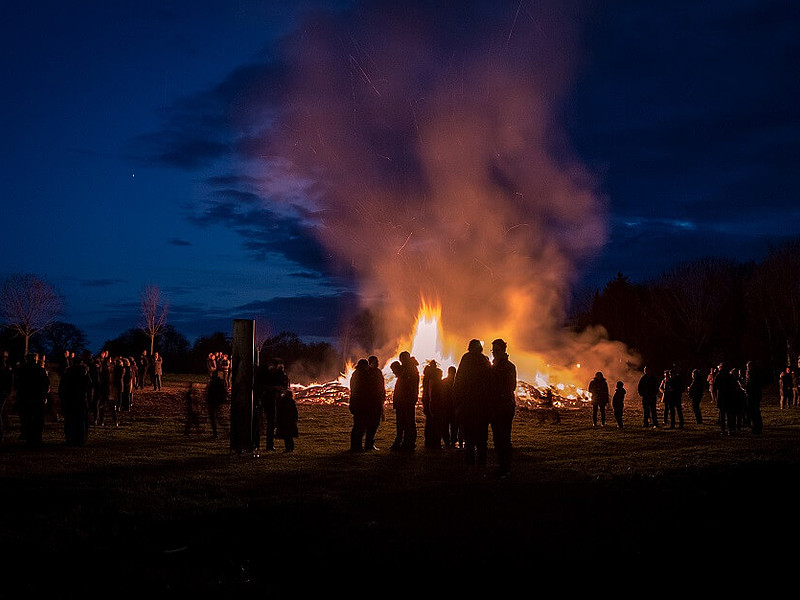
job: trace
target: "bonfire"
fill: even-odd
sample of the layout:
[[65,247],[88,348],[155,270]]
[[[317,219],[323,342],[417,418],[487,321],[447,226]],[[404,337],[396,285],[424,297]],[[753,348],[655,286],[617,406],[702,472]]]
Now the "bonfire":
[[[398,357],[402,350],[407,349],[419,362],[420,375],[427,364],[434,359],[445,374],[450,366],[458,367],[458,360],[452,353],[448,353],[445,349],[440,306],[423,302],[416,319],[415,325],[408,341],[399,344],[395,356],[386,361],[382,369],[386,381],[387,395],[390,396],[395,384],[395,378],[390,366]],[[557,408],[570,409],[578,408],[588,402],[588,393],[576,384],[560,381],[554,382],[545,374],[537,372],[527,379],[519,379],[516,391],[517,404],[520,408],[533,409],[553,406]],[[312,404],[347,404],[349,400],[349,381],[355,365],[351,360],[337,380],[306,385],[292,384],[292,390],[298,402]]]

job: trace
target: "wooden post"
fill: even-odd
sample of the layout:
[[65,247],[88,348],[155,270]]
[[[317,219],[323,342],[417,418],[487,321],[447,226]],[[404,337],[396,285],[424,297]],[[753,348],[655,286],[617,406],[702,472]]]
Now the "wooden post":
[[255,345],[254,341],[255,321],[244,319],[233,319],[232,354],[231,412],[230,421],[230,446],[231,452],[243,453],[252,451],[253,388],[254,384],[254,365]]

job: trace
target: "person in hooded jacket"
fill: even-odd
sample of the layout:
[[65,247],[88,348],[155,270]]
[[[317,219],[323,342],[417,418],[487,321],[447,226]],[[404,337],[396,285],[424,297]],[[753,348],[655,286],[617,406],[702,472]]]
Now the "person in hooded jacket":
[[396,415],[397,435],[390,449],[396,451],[414,452],[416,445],[416,405],[418,401],[420,376],[418,369],[418,361],[407,351],[402,351],[399,356],[399,361],[393,361],[392,369],[396,379],[393,395],[393,405]]
[[463,428],[465,461],[469,465],[485,466],[487,459],[488,435],[494,378],[490,362],[487,356],[483,354],[483,346],[479,340],[473,338],[468,345],[468,351],[461,357],[456,373],[453,389],[453,396],[457,419]]

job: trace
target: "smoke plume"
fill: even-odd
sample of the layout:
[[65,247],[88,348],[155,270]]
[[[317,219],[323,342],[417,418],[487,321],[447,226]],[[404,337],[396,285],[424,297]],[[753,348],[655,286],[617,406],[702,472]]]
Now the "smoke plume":
[[[380,315],[388,340],[406,339],[423,300],[440,303],[447,342],[456,356],[466,350],[468,339],[506,338],[521,375],[544,371],[587,381],[597,368],[620,374],[629,357],[623,348],[603,340],[602,332],[568,333],[563,326],[570,291],[578,275],[575,263],[601,250],[606,238],[606,211],[594,180],[571,151],[559,121],[577,67],[582,3],[517,1],[512,2],[396,3],[362,2],[343,12],[309,15],[302,28],[282,45],[288,76],[266,136],[259,140],[259,152],[304,186],[303,208],[318,237],[343,265],[356,271],[365,305]],[[592,373],[574,374],[578,361]]]

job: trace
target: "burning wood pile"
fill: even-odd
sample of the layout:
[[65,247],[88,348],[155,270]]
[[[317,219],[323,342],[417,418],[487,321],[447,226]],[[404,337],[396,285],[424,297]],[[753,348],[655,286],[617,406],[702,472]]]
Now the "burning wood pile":
[[[563,409],[575,409],[584,405],[589,399],[586,391],[573,385],[561,383],[551,384],[542,374],[537,374],[535,384],[519,379],[516,394],[518,407],[525,409],[533,409],[551,407]],[[457,360],[443,354],[441,340],[441,328],[439,322],[440,309],[424,305],[420,312],[409,347],[412,355],[418,358],[420,363],[420,376],[425,365],[431,360],[435,360],[445,372],[449,366],[457,366]],[[349,403],[349,380],[354,366],[349,365],[337,380],[321,383],[315,383],[305,386],[293,383],[292,390],[296,401],[300,403],[332,405]],[[388,360],[383,370],[387,385],[387,400],[391,400],[391,394],[394,387],[394,375],[389,366],[397,357]]]

